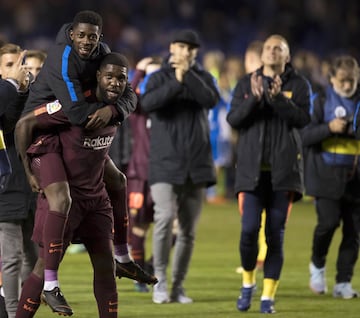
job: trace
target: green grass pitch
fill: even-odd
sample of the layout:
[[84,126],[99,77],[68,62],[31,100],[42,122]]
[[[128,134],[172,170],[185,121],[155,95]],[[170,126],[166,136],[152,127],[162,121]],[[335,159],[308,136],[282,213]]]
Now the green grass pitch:
[[[244,313],[236,311],[236,302],[241,284],[241,275],[235,273],[235,268],[240,264],[238,247],[240,228],[240,219],[235,202],[218,205],[205,205],[199,224],[192,262],[185,286],[188,296],[194,298],[194,303],[186,305],[172,304],[158,305],[151,302],[151,293],[141,294],[134,291],[133,282],[127,279],[117,280],[119,296],[119,310],[118,317],[127,318],[143,317],[152,318],[201,318],[264,317],[259,312],[259,301],[262,285],[262,273],[258,272],[258,291],[248,312]],[[288,222],[285,237],[285,260],[275,305],[277,312],[274,317],[285,318],[336,318],[340,317],[353,318],[360,316],[360,299],[345,300],[341,299],[334,299],[331,294],[334,283],[335,269],[335,260],[339,243],[340,228],[336,233],[330,249],[327,262],[328,294],[319,296],[312,293],[308,287],[309,276],[308,268],[311,246],[312,235],[315,223],[315,214],[313,204],[309,202],[295,203]],[[98,318],[96,305],[92,290],[92,273],[87,253],[73,255],[66,255],[60,270],[61,287],[67,299],[74,309],[74,318]],[[58,317],[42,304],[36,316],[40,318]],[[354,288],[360,289],[359,264],[355,270],[353,281]],[[147,240],[148,254],[151,248],[151,233]]]

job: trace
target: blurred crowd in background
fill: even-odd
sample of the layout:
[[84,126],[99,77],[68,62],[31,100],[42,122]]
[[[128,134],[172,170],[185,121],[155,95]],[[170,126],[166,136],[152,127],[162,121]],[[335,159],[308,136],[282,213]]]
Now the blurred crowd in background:
[[360,13],[360,2],[353,0],[305,0],[301,1],[279,0],[243,0],[231,1],[209,0],[90,0],[1,0],[0,5],[0,38],[20,45],[24,48],[46,49],[63,23],[69,22],[77,11],[89,9],[99,12],[104,17],[104,40],[110,45],[111,49],[120,51],[127,50],[137,59],[166,50],[172,31],[179,28],[190,27],[198,30],[203,42],[202,51],[218,49],[227,55],[242,55],[248,44],[255,39],[262,40],[269,34],[280,33],[288,40],[293,52],[300,50],[310,50],[321,58],[327,58],[329,54],[338,53],[344,51],[356,57],[360,56],[360,21],[358,17]]

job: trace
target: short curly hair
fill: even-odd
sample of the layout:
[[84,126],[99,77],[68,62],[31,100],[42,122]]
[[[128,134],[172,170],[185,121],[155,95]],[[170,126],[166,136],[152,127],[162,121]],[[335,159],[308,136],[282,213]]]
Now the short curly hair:
[[129,68],[129,63],[126,57],[122,54],[116,52],[112,52],[107,54],[102,58],[101,62],[100,67],[101,68],[105,67],[104,66],[109,64],[116,65],[124,67]]
[[94,25],[98,26],[100,31],[102,30],[103,22],[102,17],[97,13],[93,11],[87,10],[83,10],[85,11],[81,11],[76,14],[73,20],[73,27],[74,27],[81,23],[85,23]]

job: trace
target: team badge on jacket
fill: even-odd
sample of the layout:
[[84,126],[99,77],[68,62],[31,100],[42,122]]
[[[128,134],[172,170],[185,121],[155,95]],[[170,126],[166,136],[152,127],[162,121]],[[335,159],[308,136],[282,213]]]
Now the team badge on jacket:
[[47,113],[50,114],[52,114],[58,112],[62,107],[62,106],[59,101],[60,100],[56,100],[54,101],[46,104]]
[[292,91],[283,91],[282,93],[286,98],[291,99],[293,94]]

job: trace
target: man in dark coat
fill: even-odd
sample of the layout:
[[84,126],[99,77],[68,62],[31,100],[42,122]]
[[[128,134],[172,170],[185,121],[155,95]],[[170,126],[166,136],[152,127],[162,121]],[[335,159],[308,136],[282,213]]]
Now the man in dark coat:
[[0,317],[14,318],[18,302],[18,297],[20,290],[20,285],[30,273],[37,259],[37,251],[36,246],[31,240],[34,217],[36,195],[32,193],[27,181],[25,173],[16,151],[14,141],[14,128],[24,106],[27,96],[26,72],[21,64],[26,52],[17,45],[8,43],[0,48],[0,72],[2,79],[0,79],[0,126],[3,130],[0,137],[2,146],[0,146],[1,157],[0,164],[0,171],[6,182],[1,184],[0,203],[0,250],[2,266],[2,290],[6,297],[5,301],[7,313],[0,313]]
[[296,73],[289,62],[290,58],[289,46],[285,38],[279,35],[272,35],[264,43],[261,59],[264,66],[241,79],[236,86],[227,119],[231,126],[239,132],[239,138],[237,149],[235,191],[238,197],[240,213],[242,217],[240,248],[241,262],[244,269],[241,295],[236,303],[239,311],[246,311],[250,308],[252,295],[255,287],[255,270],[258,252],[258,237],[262,210],[266,209],[266,218],[265,231],[268,248],[264,264],[264,280],[260,311],[264,313],[271,313],[275,312],[273,307],[275,294],[279,280],[283,263],[283,241],[286,221],[293,202],[301,198],[303,190],[302,175],[302,147],[298,129],[303,127],[310,121],[309,110],[310,103],[308,82]]
[[311,123],[302,132],[303,145],[306,152],[305,169],[305,183],[306,193],[315,198],[315,208],[317,216],[317,223],[314,230],[312,245],[311,260],[309,267],[310,275],[309,285],[312,291],[317,294],[323,294],[327,293],[326,268],[326,262],[329,249],[336,230],[342,224],[341,242],[339,246],[336,267],[335,283],[333,289],[333,296],[346,299],[357,297],[360,295],[352,286],[351,282],[358,257],[360,242],[359,231],[360,207],[360,184],[359,163],[360,141],[355,138],[352,121],[355,116],[360,99],[359,76],[359,67],[357,62],[352,56],[344,55],[335,58],[330,65],[329,77],[330,81],[325,90],[318,92],[311,115]]
[[[194,243],[196,226],[202,208],[203,188],[215,184],[215,173],[209,137],[208,110],[216,105],[219,99],[219,95],[212,76],[202,68],[195,60],[200,44],[198,36],[193,30],[180,30],[175,34],[170,45],[170,56],[163,64],[160,70],[149,76],[144,84],[141,94],[141,103],[143,110],[149,114],[151,121],[150,144],[149,181],[151,188],[151,194],[155,204],[153,244],[154,272],[159,281],[154,287],[153,302],[161,304],[170,301],[181,303],[189,303],[193,300],[186,296],[183,288],[183,284],[190,262]],[[171,246],[173,221],[176,216],[179,221],[179,230],[175,246],[175,252],[172,271],[172,286],[170,298],[167,289],[166,271],[168,264]]]

